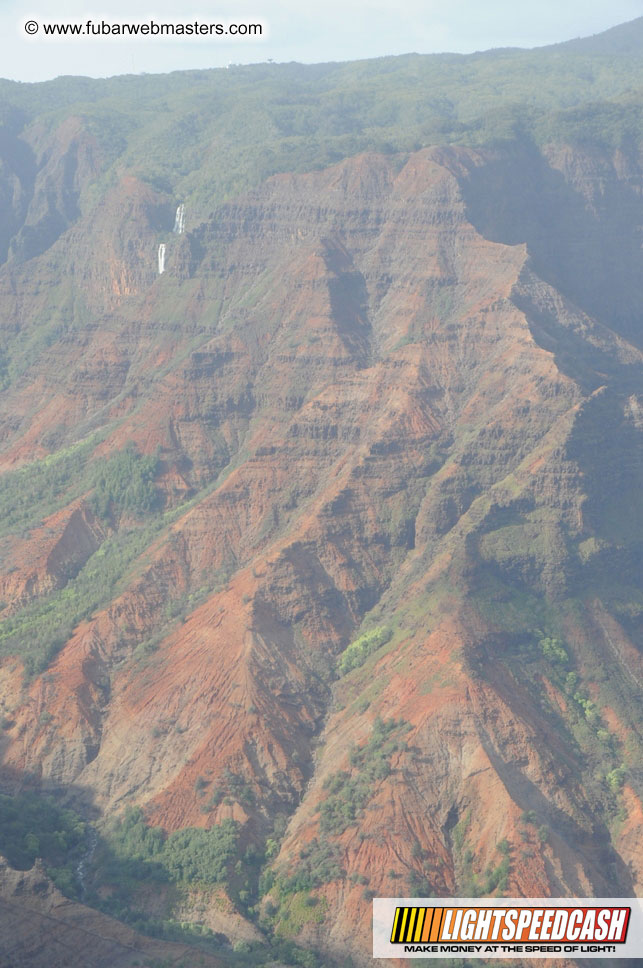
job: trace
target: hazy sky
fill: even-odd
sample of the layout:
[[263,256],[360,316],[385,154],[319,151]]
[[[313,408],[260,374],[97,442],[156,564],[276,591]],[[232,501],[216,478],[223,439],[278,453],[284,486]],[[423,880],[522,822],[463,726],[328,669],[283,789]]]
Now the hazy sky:
[[[26,81],[41,80],[64,74],[99,76],[136,72],[162,72],[268,60],[313,62],[361,58],[409,52],[471,51],[503,46],[532,47],[595,33],[643,14],[643,0],[501,0],[323,0],[155,0],[59,0],[0,0],[0,76]],[[161,40],[149,38],[130,41],[77,38],[70,42],[43,38],[42,22],[86,22],[89,17],[94,23],[130,21],[183,22],[264,22],[270,34],[259,42],[194,39]],[[27,19],[40,24],[35,38],[27,39],[23,25]]]

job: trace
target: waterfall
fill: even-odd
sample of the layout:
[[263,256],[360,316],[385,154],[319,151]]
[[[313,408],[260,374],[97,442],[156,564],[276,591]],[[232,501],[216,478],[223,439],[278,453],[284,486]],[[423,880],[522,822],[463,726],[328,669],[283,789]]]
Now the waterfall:
[[76,874],[81,890],[81,899],[84,900],[86,895],[86,876],[93,859],[94,853],[96,849],[98,841],[96,831],[87,824],[86,830],[87,840],[86,842],[87,848],[76,869]]
[[176,234],[183,234],[185,229],[185,205],[182,203],[178,205],[175,216],[175,221],[173,231]]
[[160,243],[158,250],[158,272],[160,276],[165,270],[165,258],[166,244]]

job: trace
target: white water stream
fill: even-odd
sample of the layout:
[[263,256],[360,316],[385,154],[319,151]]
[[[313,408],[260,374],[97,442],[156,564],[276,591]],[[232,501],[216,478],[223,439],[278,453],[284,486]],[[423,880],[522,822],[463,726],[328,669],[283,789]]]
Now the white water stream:
[[81,899],[85,900],[86,890],[86,885],[85,883],[88,869],[91,864],[97,844],[97,836],[96,832],[92,827],[88,827],[87,849],[85,853],[77,866],[76,871],[77,876],[81,889]]
[[185,206],[182,202],[177,208],[175,216],[175,221],[173,231],[176,234],[183,234],[185,230]]

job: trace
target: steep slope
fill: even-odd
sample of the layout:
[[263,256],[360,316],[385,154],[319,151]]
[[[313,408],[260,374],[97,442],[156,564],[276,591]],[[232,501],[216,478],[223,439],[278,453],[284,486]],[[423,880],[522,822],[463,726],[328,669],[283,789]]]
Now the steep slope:
[[[0,964],[5,968],[90,968],[123,968],[162,961],[180,967],[194,964],[194,949],[141,936],[123,925],[97,912],[67,899],[52,885],[38,864],[28,873],[13,871],[2,858],[0,862]],[[222,962],[204,953],[199,953],[199,963],[206,968],[219,968]]]
[[[278,932],[341,953],[359,923],[355,955],[367,948],[370,892],[509,890],[515,893],[631,893],[641,875],[634,706],[641,675],[639,652],[626,639],[639,608],[630,580],[640,535],[628,517],[637,479],[633,377],[640,353],[539,276],[526,243],[489,241],[474,228],[476,182],[498,159],[465,149],[428,149],[413,155],[400,170],[382,156],[362,156],[317,174],[274,177],[252,194],[220,209],[196,236],[169,240],[166,274],[154,276],[154,249],[127,245],[129,284],[112,292],[95,266],[102,239],[91,219],[81,221],[36,261],[4,270],[4,299],[19,337],[33,326],[41,283],[68,259],[99,325],[76,325],[29,366],[4,403],[4,466],[11,467],[50,434],[66,448],[100,430],[93,463],[132,441],[142,453],[158,449],[164,514],[147,524],[112,513],[88,565],[100,584],[101,556],[129,554],[44,673],[20,689],[20,666],[5,658],[6,764],[54,789],[74,784],[106,815],[134,802],[166,830],[238,820],[254,844],[270,836],[276,814],[294,814],[274,868],[277,879],[265,904]],[[49,616],[82,593],[83,568],[40,612],[36,604],[4,621],[7,645],[51,632]],[[388,640],[330,692],[335,659],[367,616],[367,627],[386,627]],[[302,889],[323,898],[307,920],[289,915]],[[602,157],[614,193],[632,191],[613,160]],[[10,546],[15,562],[33,560],[34,533]],[[121,187],[141,214],[148,195],[125,178]],[[596,440],[612,450],[610,477],[596,463]],[[37,400],[37,419],[11,420],[27,400]],[[592,179],[566,188],[583,199]],[[52,351],[67,368],[51,367]]]
[[[628,895],[640,892],[643,871],[640,691],[643,679],[641,569],[641,152],[636,138],[584,143],[523,137],[490,146],[434,145],[409,152],[363,152],[313,171],[277,173],[222,201],[206,162],[200,184],[194,159],[213,150],[201,132],[185,155],[195,208],[187,201],[185,233],[171,231],[180,195],[170,177],[152,179],[122,146],[118,162],[86,109],[74,105],[44,123],[7,120],[1,204],[12,202],[0,275],[0,469],[0,629],[1,791],[50,791],[92,822],[98,840],[83,887],[92,903],[142,921],[173,904],[176,921],[230,926],[224,934],[249,946],[268,937],[321,951],[321,958],[370,963],[370,897],[377,895]],[[168,871],[186,872],[191,840],[213,831],[212,868],[192,895],[178,897]],[[158,245],[166,245],[165,271],[158,275]],[[119,878],[130,892],[117,910]],[[158,83],[171,101],[176,79]],[[190,828],[185,841],[163,837]]]
[[618,25],[600,33],[589,37],[572,40],[553,46],[568,51],[582,51],[618,55],[628,54],[640,52],[643,42],[643,18],[640,17],[627,23]]

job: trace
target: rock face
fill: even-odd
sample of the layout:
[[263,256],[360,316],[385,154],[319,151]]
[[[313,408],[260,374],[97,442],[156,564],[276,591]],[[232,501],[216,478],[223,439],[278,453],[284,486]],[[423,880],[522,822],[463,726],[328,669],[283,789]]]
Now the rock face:
[[[158,941],[138,934],[117,921],[64,897],[48,879],[39,862],[29,872],[13,871],[2,857],[0,861],[0,964],[7,967],[52,968],[128,968],[144,963],[141,959],[166,959],[173,965],[186,967],[193,964],[194,951],[184,945]],[[209,968],[218,968],[222,962],[204,953],[199,953],[200,963]]]
[[69,505],[60,512],[53,514],[23,540],[11,536],[5,539],[5,553],[8,560],[19,562],[11,571],[0,578],[0,598],[11,605],[6,607],[16,612],[21,605],[62,587],[77,574],[90,557],[97,551],[105,537],[105,529],[87,505],[82,502]]
[[[47,164],[66,174],[47,204],[37,198],[42,165],[0,275],[0,321],[7,351],[19,373],[0,400],[0,463],[10,484],[37,458],[71,460],[79,445],[92,467],[132,442],[141,454],[159,454],[158,491],[164,510],[152,519],[95,517],[77,480],[55,486],[43,520],[3,540],[5,621],[18,622],[26,607],[32,624],[6,626],[0,696],[10,724],[1,737],[7,790],[26,772],[46,789],[75,786],[77,808],[110,816],[131,804],[167,830],[239,820],[249,843],[264,845],[279,814],[289,822],[270,862],[274,884],[264,901],[277,933],[331,954],[351,951],[358,964],[370,946],[370,896],[419,894],[626,895],[640,892],[643,875],[640,772],[641,605],[633,580],[640,563],[640,407],[641,159],[637,154],[553,146],[526,159],[515,152],[432,146],[402,158],[367,153],[314,173],[277,175],[224,205],[183,236],[171,237],[172,200],[125,171],[96,207],[78,211],[74,186],[100,169],[100,155],[71,121],[53,136]],[[36,600],[76,603],[88,568],[100,576],[103,561],[106,579],[42,669],[23,682],[14,639],[46,628]],[[338,655],[367,630],[382,629],[381,643],[338,679]],[[279,901],[279,886],[301,873],[318,902],[305,917],[292,917],[296,889]],[[156,274],[156,244],[167,239],[166,273]],[[116,541],[129,550],[109,572]]]

